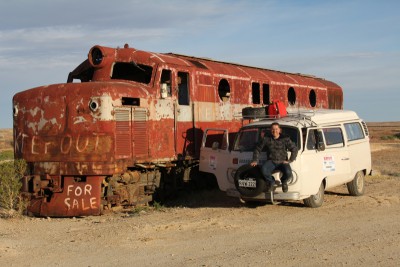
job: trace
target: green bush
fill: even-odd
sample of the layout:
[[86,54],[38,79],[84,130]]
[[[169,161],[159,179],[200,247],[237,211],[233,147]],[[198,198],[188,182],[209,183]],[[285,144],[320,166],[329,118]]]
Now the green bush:
[[12,161],[4,162],[0,164],[0,208],[12,215],[16,211],[20,213],[23,213],[26,207],[26,202],[21,198],[20,191],[22,186],[21,179],[24,175],[26,170],[26,162],[23,160]]
[[14,158],[14,152],[11,150],[8,150],[0,152],[0,161],[7,160],[13,160]]

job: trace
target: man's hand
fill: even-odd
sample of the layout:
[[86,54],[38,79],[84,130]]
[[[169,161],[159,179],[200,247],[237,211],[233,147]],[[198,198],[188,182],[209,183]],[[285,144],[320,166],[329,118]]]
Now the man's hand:
[[249,164],[253,167],[257,166],[257,161],[254,161]]

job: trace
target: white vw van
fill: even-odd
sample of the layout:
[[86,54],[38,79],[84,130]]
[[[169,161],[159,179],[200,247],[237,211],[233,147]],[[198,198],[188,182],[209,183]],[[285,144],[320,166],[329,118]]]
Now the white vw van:
[[[350,195],[359,196],[364,193],[364,176],[371,172],[371,157],[367,125],[353,111],[333,110],[318,110],[316,111],[305,111],[294,114],[290,113],[286,117],[278,119],[257,119],[242,127],[238,133],[233,144],[229,143],[229,132],[225,129],[206,129],[203,138],[200,156],[200,171],[210,173],[216,176],[219,188],[230,196],[239,197],[244,201],[270,201],[274,204],[276,200],[302,200],[307,207],[318,207],[322,205],[324,198],[324,191],[338,185],[347,184]],[[276,182],[272,192],[267,192],[266,183],[259,168],[267,158],[265,152],[261,154],[258,166],[252,167],[248,164],[252,161],[253,151],[261,136],[270,133],[270,126],[274,121],[279,122],[283,135],[288,135],[297,146],[299,151],[296,160],[290,164],[293,172],[293,177],[288,183],[288,192],[284,193],[280,185],[280,172],[273,173]]]

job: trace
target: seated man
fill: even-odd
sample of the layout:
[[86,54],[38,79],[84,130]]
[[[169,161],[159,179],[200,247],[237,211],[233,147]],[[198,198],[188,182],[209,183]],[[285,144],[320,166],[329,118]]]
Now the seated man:
[[[283,175],[281,179],[282,187],[282,192],[287,192],[288,188],[287,181],[292,177],[292,171],[289,163],[293,162],[296,159],[298,151],[297,146],[292,142],[288,136],[281,135],[281,129],[279,123],[275,122],[271,126],[271,135],[267,135],[263,137],[257,145],[254,151],[253,156],[253,161],[249,164],[253,167],[257,165],[259,156],[264,147],[266,147],[267,153],[267,161],[262,165],[261,170],[263,175],[265,179],[270,185],[269,190],[272,191],[275,183],[272,173],[274,170],[278,170],[282,171]],[[291,151],[291,155],[289,160],[287,160],[287,151]]]

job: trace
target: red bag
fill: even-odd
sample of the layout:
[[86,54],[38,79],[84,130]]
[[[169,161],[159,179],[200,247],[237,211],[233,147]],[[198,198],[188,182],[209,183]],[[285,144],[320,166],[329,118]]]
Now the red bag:
[[268,115],[272,117],[278,117],[276,118],[284,117],[287,115],[287,111],[285,106],[284,103],[278,100],[279,101],[272,101],[269,106],[268,109]]

